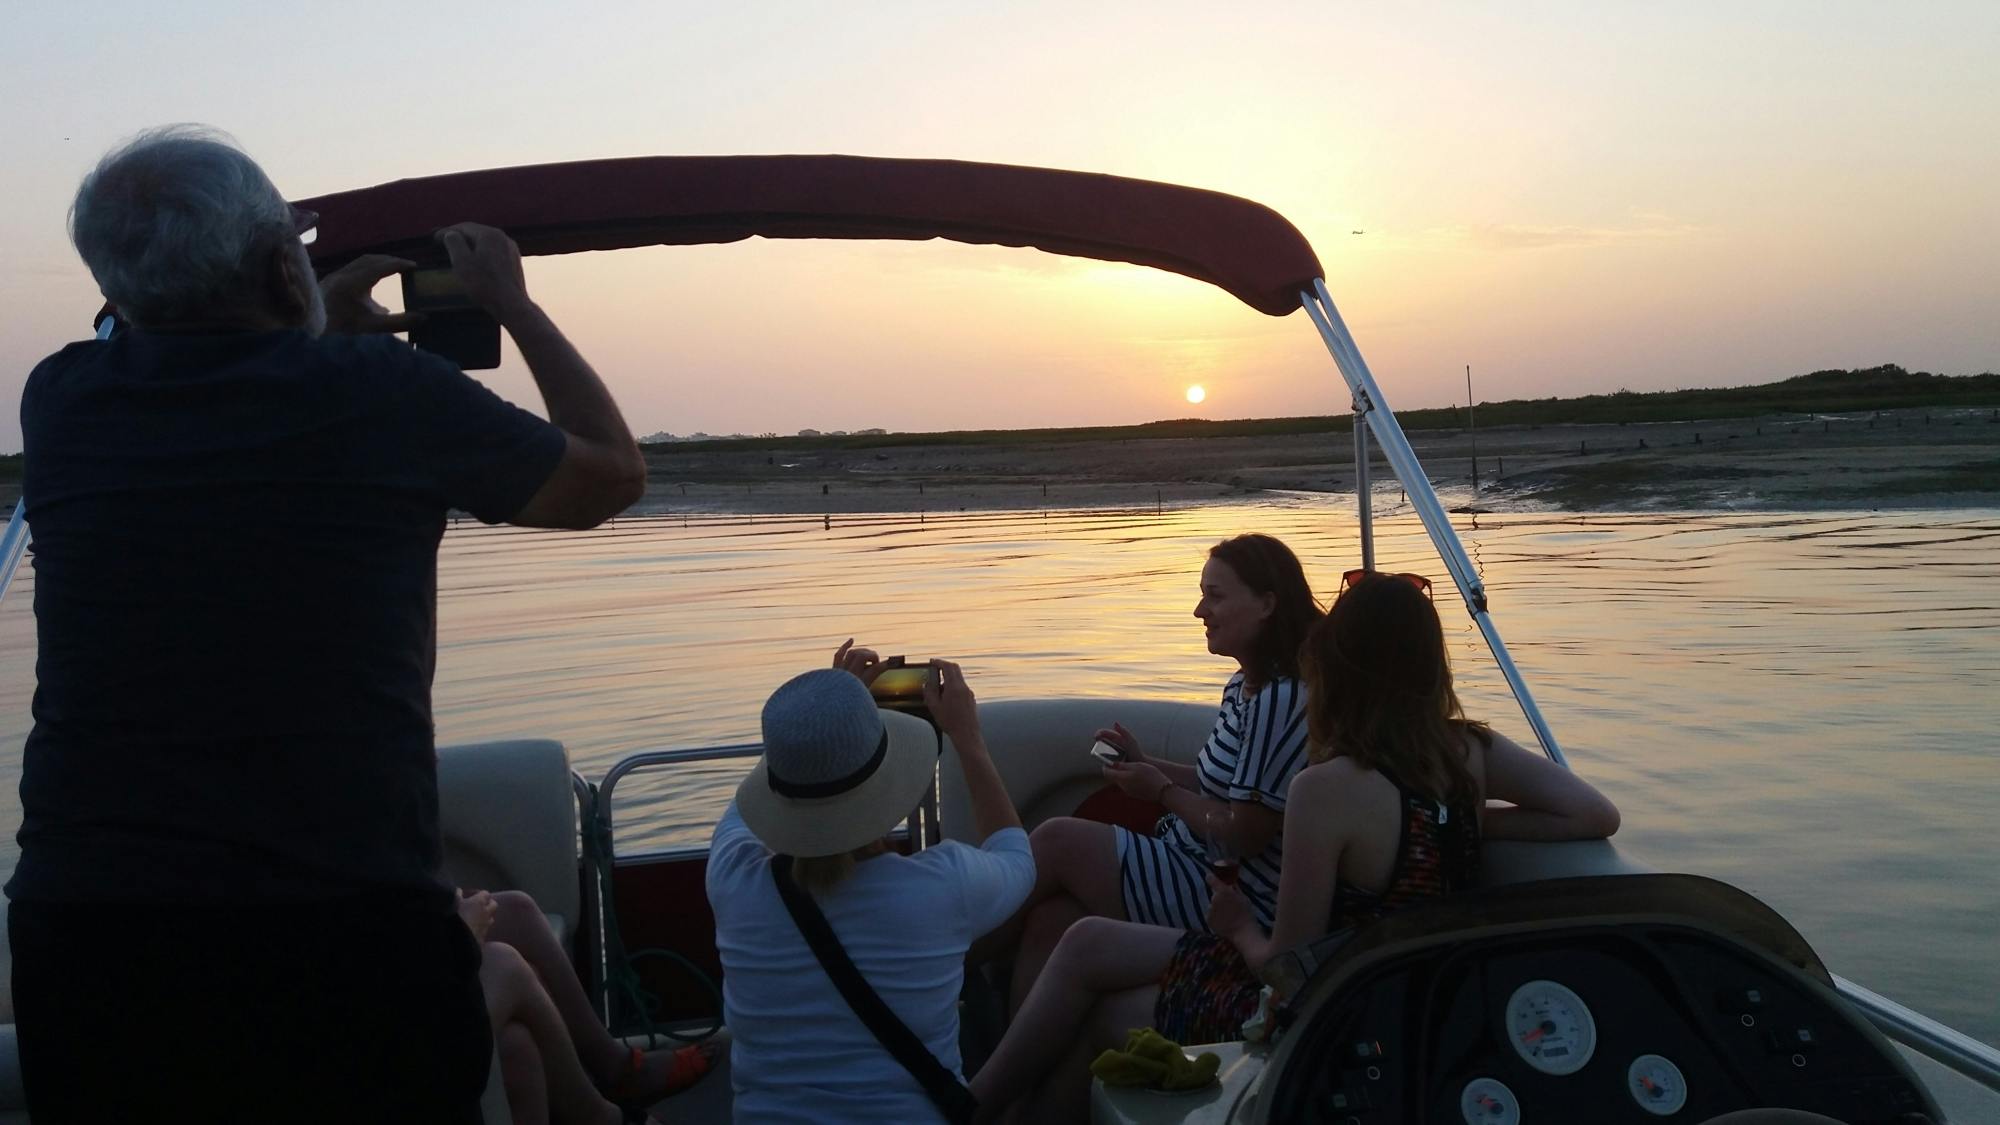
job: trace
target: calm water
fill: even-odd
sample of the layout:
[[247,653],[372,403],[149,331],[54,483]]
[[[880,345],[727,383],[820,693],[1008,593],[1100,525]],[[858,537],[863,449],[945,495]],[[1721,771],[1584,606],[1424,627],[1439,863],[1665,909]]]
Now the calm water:
[[[1793,919],[1836,970],[1990,1041],[2000,1041],[1999,843],[1989,826],[2000,782],[2000,512],[1846,514],[1485,516],[1460,528],[1487,580],[1497,621],[1577,768],[1614,796],[1626,815],[1620,846],[1644,862],[1717,876],[1758,894]],[[1191,611],[1203,550],[1238,530],[1265,530],[1291,542],[1325,592],[1359,556],[1347,504],[1304,498],[1164,513],[997,513],[929,518],[642,520],[580,535],[465,527],[447,534],[442,557],[436,715],[441,742],[524,735],[562,738],[587,777],[639,749],[753,740],[762,697],[851,634],[888,652],[961,658],[983,698],[1081,694],[1210,700],[1230,669],[1205,653]],[[697,836],[724,802],[739,766],[620,786],[620,846]],[[32,684],[31,568],[0,607],[0,817],[18,823],[14,791]],[[1528,742],[1527,730],[1456,598],[1441,580],[1439,594],[1467,707]],[[1380,566],[1444,576],[1415,519],[1391,515],[1379,522]]]

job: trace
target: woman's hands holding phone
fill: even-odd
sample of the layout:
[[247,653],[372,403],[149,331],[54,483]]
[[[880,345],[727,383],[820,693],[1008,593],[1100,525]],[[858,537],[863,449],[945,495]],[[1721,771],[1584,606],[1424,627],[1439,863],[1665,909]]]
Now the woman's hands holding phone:
[[1103,766],[1103,774],[1110,783],[1130,796],[1151,802],[1159,801],[1167,789],[1171,788],[1173,783],[1164,772],[1149,762],[1139,761]]
[[975,743],[983,750],[978,718],[976,698],[958,665],[950,661],[933,659],[923,685],[923,698],[927,709],[939,728],[963,751]]
[[871,684],[883,671],[904,666],[904,659],[901,655],[882,659],[874,649],[855,646],[853,638],[849,638],[834,652],[832,667],[850,672],[865,684]]
[[1119,724],[1115,723],[1111,728],[1101,729],[1095,732],[1095,739],[1105,743],[1120,751],[1122,764],[1128,764],[1147,762],[1147,756],[1143,753],[1137,738]]

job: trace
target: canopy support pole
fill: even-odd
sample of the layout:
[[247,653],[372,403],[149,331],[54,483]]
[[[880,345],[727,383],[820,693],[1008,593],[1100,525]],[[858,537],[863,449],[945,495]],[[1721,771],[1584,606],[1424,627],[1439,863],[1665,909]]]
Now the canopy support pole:
[[[1357,435],[1365,428],[1372,433],[1407,494],[1541,747],[1554,762],[1567,767],[1566,759],[1489,614],[1483,581],[1451,524],[1436,493],[1335,306],[1323,280],[1315,278],[1313,291],[1301,292],[1301,303],[1316,327],[1355,399]],[[1372,569],[1372,528],[1364,515],[1364,563]],[[1362,439],[1357,436],[1357,452],[1362,450]]]
[[1376,570],[1373,538],[1371,456],[1368,426],[1362,421],[1372,408],[1366,397],[1357,390],[1352,400],[1353,438],[1358,521],[1363,569]]

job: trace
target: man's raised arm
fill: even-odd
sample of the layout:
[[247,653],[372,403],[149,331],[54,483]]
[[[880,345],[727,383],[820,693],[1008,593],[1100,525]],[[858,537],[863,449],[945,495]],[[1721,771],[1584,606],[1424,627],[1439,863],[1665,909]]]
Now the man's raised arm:
[[547,480],[507,522],[524,526],[581,529],[593,527],[621,512],[644,495],[647,465],[607,387],[541,308],[528,295],[518,247],[503,231],[478,224],[463,223],[443,229],[438,236],[469,296],[496,319],[514,339],[542,395],[550,422],[565,432],[567,440],[563,456]]

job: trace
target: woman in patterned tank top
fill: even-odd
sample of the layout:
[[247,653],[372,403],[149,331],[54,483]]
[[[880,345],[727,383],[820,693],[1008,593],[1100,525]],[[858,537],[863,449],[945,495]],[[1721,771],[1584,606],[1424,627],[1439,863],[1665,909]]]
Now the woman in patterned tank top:
[[1101,1049],[1122,1044],[1127,1029],[1150,1024],[1184,1045],[1237,1039],[1257,1004],[1261,970],[1278,954],[1476,881],[1480,839],[1552,840],[1602,838],[1617,830],[1620,815],[1610,801],[1573,773],[1464,717],[1452,686],[1443,632],[1430,598],[1430,583],[1419,576],[1354,571],[1327,617],[1311,630],[1300,656],[1312,761],[1289,785],[1275,923],[1267,929],[1239,889],[1211,881],[1207,932],[1193,932],[1094,918],[1080,920],[1064,935],[993,1056],[972,1083],[985,1108],[998,1112],[1008,1097],[1031,1091],[1017,1119],[1082,1120],[1087,1114],[1089,1062]]

